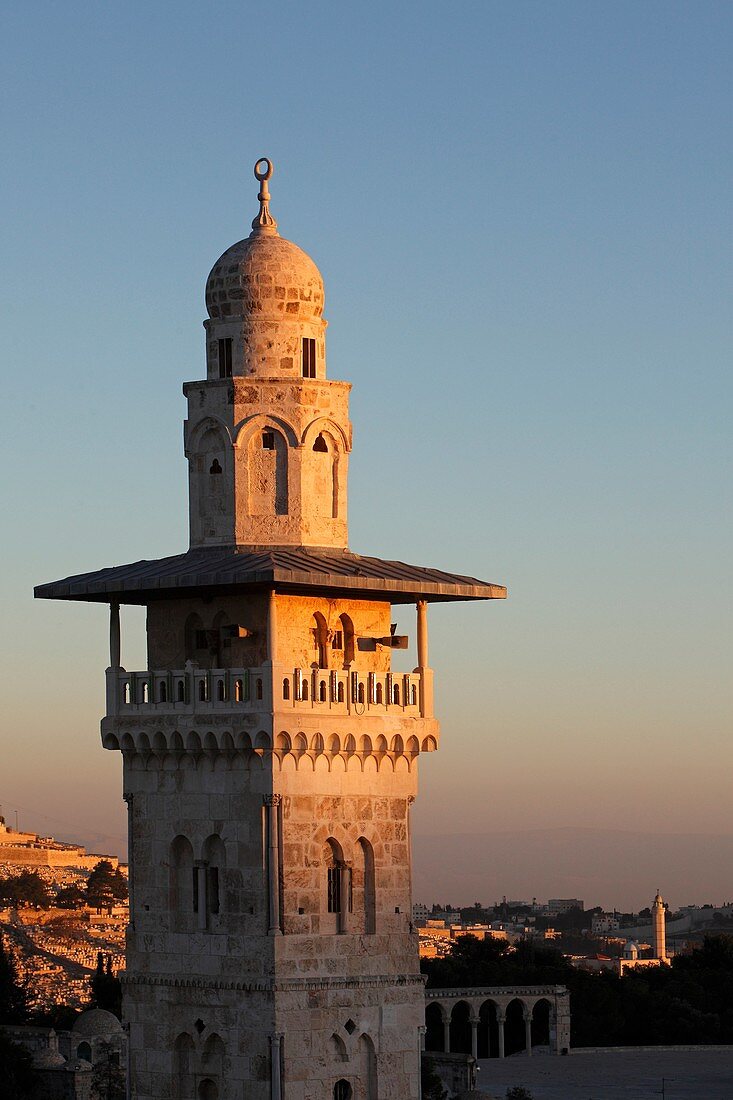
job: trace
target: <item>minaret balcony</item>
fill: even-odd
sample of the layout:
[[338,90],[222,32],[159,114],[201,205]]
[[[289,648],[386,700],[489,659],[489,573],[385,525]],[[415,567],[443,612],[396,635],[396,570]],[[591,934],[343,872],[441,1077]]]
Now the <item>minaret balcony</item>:
[[432,717],[431,669],[409,673],[375,672],[313,668],[287,668],[269,663],[259,667],[247,668],[207,669],[192,667],[182,669],[131,671],[111,668],[107,672],[107,716],[157,714],[183,715],[292,710],[297,713],[324,712],[347,715],[399,715],[418,718]]

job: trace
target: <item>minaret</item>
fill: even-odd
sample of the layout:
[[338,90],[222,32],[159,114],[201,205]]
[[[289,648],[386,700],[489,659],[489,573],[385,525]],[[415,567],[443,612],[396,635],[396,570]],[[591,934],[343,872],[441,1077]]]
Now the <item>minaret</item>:
[[654,957],[663,961],[667,961],[666,944],[665,911],[665,904],[658,890],[652,906],[652,929]]
[[[411,917],[410,817],[417,790],[418,758],[439,746],[428,647],[428,602],[504,598],[505,589],[472,578],[351,553],[347,548],[348,383],[326,379],[323,282],[310,257],[280,236],[269,207],[272,164],[264,158],[255,165],[260,207],[250,235],[224,252],[207,279],[207,370],[205,380],[186,383],[191,545],[186,553],[101,570],[38,587],[37,597],[110,603],[110,653],[102,744],[122,754],[124,795],[128,808],[130,907],[123,1009],[129,1032],[130,1095],[137,1100],[312,1100],[418,1100],[424,993]],[[133,672],[124,667],[119,605],[126,603],[147,607],[148,668]],[[395,631],[393,606],[409,604],[416,608],[417,666],[408,674],[393,669],[392,652],[408,645]]]

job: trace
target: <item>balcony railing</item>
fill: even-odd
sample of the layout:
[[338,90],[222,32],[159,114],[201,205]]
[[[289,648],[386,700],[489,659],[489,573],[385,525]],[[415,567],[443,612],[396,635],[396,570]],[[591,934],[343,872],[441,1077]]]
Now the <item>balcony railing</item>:
[[149,670],[141,671],[109,670],[107,674],[107,715],[123,715],[164,713],[190,714],[291,708],[297,712],[321,711],[342,714],[393,714],[400,712],[413,717],[426,717],[421,673],[401,673],[303,668],[287,669],[278,664],[246,669],[207,669]]

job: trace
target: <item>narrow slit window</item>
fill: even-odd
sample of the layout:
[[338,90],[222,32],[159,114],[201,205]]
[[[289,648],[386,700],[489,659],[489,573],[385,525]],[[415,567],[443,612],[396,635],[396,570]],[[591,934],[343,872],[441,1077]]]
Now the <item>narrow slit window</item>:
[[316,378],[316,342],[314,338],[302,338],[302,374],[304,378]]
[[218,339],[218,348],[219,378],[232,377],[232,338]]
[[264,430],[262,434],[262,448],[268,450],[275,450],[275,433],[271,430]]

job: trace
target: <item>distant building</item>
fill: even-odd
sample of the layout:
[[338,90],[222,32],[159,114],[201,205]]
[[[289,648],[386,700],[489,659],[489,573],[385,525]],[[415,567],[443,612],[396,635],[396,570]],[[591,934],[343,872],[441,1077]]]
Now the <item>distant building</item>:
[[572,898],[570,899],[557,899],[549,899],[547,903],[547,909],[549,914],[553,916],[560,915],[572,909],[577,908],[584,911],[584,900]]
[[612,913],[602,913],[593,915],[591,922],[591,933],[595,936],[607,935],[619,930],[620,924],[619,917]]
[[51,837],[42,837],[37,834],[18,831],[6,826],[4,817],[0,816],[0,866],[17,867],[24,870],[45,867],[70,867],[88,870],[93,869],[100,860],[107,859],[115,868],[118,864],[117,857],[87,853],[84,847],[60,842]]

